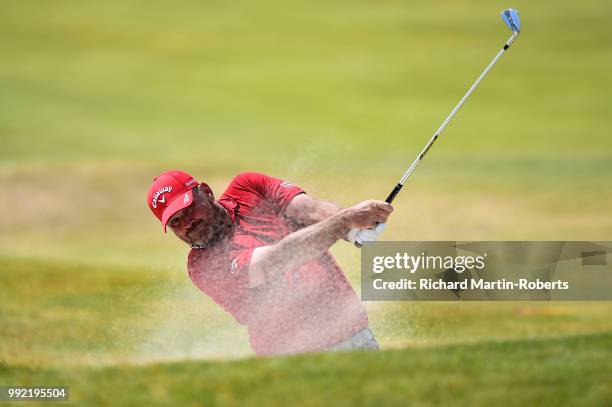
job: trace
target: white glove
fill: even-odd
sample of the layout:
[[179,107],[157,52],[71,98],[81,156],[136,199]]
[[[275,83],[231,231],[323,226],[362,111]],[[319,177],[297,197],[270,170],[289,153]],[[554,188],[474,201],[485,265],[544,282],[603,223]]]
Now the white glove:
[[347,235],[347,240],[353,243],[360,248],[365,242],[373,242],[377,240],[379,235],[385,228],[385,223],[380,223],[375,227],[377,228],[357,229],[355,228],[350,230]]

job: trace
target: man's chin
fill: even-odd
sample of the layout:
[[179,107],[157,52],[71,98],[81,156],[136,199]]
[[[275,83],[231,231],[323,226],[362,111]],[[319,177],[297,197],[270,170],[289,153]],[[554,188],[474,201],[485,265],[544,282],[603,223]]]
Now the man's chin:
[[220,226],[211,231],[209,229],[209,233],[203,233],[203,236],[199,236],[192,238],[187,238],[186,242],[192,246],[203,247],[207,247],[215,244],[219,242],[224,237],[228,235],[228,229],[224,225],[220,225]]
[[203,239],[192,239],[194,240],[189,239],[185,241],[191,246],[197,246],[202,247],[209,246],[212,242],[209,240],[207,241]]
[[202,236],[196,237],[198,238],[188,239],[186,241],[187,243],[192,246],[202,247],[206,247],[211,245],[215,243],[216,241],[214,234],[207,239],[206,239]]

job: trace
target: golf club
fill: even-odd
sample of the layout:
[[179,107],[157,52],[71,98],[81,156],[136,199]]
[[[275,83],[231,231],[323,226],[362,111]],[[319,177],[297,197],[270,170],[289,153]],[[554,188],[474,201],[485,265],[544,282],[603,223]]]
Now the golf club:
[[[450,113],[406,171],[400,180],[385,200],[388,203],[392,203],[406,181],[422,160],[433,144],[479,84],[482,80],[504,53],[509,48],[519,35],[520,31],[520,20],[518,11],[511,9],[507,9],[501,12],[502,19],[512,32],[511,37],[507,40],[505,44],[480,75]],[[375,233],[380,233],[384,228],[384,224],[380,224],[375,229]],[[358,248],[362,246],[362,242],[355,240],[355,244]]]
[[400,180],[385,200],[388,204],[392,202],[402,188],[405,182],[418,165],[433,144],[466,101],[493,66],[516,39],[520,32],[520,21],[518,11],[511,9],[505,9],[501,14],[503,20],[513,33],[503,47],[484,70],[472,85],[467,92],[462,98],[430,139],[426,145],[409,167]]

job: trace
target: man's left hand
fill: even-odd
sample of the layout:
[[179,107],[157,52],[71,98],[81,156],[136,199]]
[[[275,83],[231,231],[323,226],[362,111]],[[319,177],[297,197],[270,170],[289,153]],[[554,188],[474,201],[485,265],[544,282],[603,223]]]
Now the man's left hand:
[[347,240],[359,246],[366,242],[373,242],[377,240],[379,235],[385,228],[385,223],[379,223],[375,228],[353,229],[350,230],[347,236]]

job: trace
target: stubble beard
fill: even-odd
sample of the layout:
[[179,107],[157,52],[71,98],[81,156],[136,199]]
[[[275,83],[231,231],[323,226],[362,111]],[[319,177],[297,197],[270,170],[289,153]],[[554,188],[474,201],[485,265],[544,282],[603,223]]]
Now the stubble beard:
[[[213,207],[215,212],[214,219],[220,220],[214,224],[209,230],[213,229],[212,232],[205,232],[203,237],[187,238],[187,243],[193,248],[204,248],[212,246],[228,238],[233,233],[233,224],[226,211],[218,204],[214,202]],[[212,236],[208,240],[204,240],[208,235]]]

